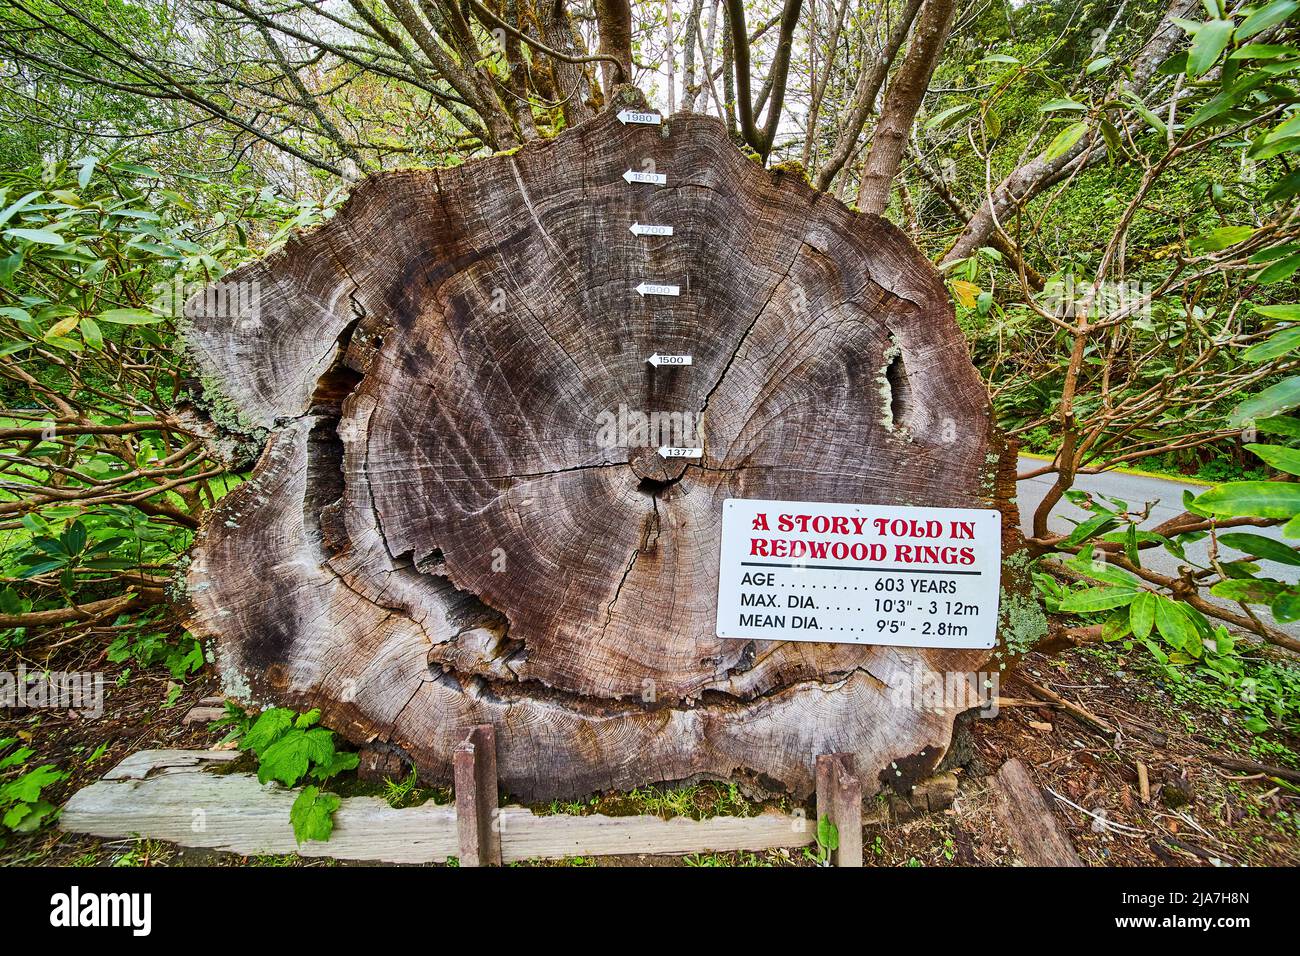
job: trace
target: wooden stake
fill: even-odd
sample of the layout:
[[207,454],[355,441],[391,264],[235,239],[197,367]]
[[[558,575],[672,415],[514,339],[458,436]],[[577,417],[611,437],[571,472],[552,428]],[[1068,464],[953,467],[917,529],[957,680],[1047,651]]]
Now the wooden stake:
[[863,862],[862,817],[862,784],[855,774],[855,759],[852,753],[818,755],[816,762],[816,812],[818,824],[824,815],[836,827],[839,847],[830,854],[833,865],[843,867],[861,867]]
[[456,746],[453,756],[456,813],[460,851],[459,864],[466,867],[498,866],[502,863],[500,833],[497,823],[498,789],[496,763],[495,730],[490,724],[477,725],[462,743]]

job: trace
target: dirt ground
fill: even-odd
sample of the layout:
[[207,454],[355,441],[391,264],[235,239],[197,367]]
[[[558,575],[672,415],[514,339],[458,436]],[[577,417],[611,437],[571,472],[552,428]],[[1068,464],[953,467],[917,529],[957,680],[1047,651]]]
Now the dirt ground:
[[[1055,704],[1033,705],[1034,691],[1014,676],[1003,681],[1001,696],[1017,701],[990,718],[972,719],[959,742],[966,764],[958,769],[958,792],[951,808],[906,820],[868,825],[864,838],[867,866],[1000,866],[1017,864],[1016,856],[996,817],[992,774],[1010,757],[1023,760],[1083,860],[1093,866],[1178,866],[1295,865],[1300,863],[1300,785],[1224,767],[1211,758],[1229,756],[1292,769],[1300,767],[1300,740],[1273,733],[1254,737],[1244,730],[1237,715],[1172,689],[1111,647],[1075,649],[1051,657],[1032,653],[1019,664],[1023,675],[1118,730],[1113,736]],[[37,751],[33,762],[53,762],[72,776],[46,794],[57,805],[132,753],[147,748],[206,748],[218,744],[226,730],[203,723],[184,725],[181,719],[199,700],[215,692],[213,678],[204,674],[177,690],[165,674],[110,671],[106,674],[106,715],[94,721],[69,712],[7,711],[0,723],[0,737],[17,736]],[[329,861],[282,857],[254,857],[190,850],[151,840],[106,841],[47,828],[31,835],[7,835],[0,857],[5,865],[141,866],[148,865],[336,865]],[[540,809],[567,812],[645,812],[673,815],[748,814],[762,809],[722,784],[650,788],[631,794],[612,794]],[[574,859],[538,865],[815,866],[802,850],[689,855],[681,858],[623,857]],[[1150,795],[1144,802],[1138,786],[1138,762],[1147,767]],[[867,817],[878,816],[883,800],[867,808]]]

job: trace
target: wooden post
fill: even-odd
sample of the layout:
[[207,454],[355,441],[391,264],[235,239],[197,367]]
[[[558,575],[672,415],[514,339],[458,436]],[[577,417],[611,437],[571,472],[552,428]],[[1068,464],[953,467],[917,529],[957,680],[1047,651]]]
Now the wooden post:
[[818,755],[816,762],[816,806],[817,824],[825,815],[836,828],[838,835],[838,848],[830,854],[833,865],[843,867],[861,867],[863,863],[862,818],[862,785],[855,773],[855,759],[852,753]]
[[459,864],[466,867],[500,866],[502,862],[500,832],[497,826],[498,784],[496,761],[495,731],[491,725],[484,724],[474,727],[464,741],[454,748],[453,761],[457,826],[460,849]]

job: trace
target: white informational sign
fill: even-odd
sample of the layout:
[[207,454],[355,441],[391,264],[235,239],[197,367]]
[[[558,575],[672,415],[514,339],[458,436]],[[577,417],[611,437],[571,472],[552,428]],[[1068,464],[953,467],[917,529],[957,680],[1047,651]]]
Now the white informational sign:
[[994,647],[1000,594],[1001,514],[994,510],[932,508],[739,499],[729,499],[724,503],[716,634],[723,638],[959,648]]

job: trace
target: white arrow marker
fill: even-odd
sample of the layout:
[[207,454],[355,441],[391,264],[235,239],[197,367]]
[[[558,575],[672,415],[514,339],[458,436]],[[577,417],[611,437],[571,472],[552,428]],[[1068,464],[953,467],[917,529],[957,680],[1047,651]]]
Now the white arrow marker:
[[641,236],[672,236],[674,233],[674,227],[670,225],[660,225],[642,224],[634,222],[629,228],[634,235]]
[[693,364],[693,356],[688,354],[662,355],[655,353],[646,361],[654,367],[665,366],[689,366]]
[[703,450],[701,447],[683,447],[661,446],[658,449],[659,456],[666,459],[681,458],[702,458]]
[[651,295],[680,296],[680,287],[676,285],[670,285],[646,283],[642,282],[636,287],[636,291],[642,296]]
[[666,185],[667,179],[665,174],[642,172],[636,172],[629,169],[624,173],[622,178],[629,183],[639,183],[659,185]]
[[653,112],[634,111],[626,109],[621,111],[617,115],[618,120],[625,125],[631,124],[654,125],[660,125],[661,121],[660,114]]

